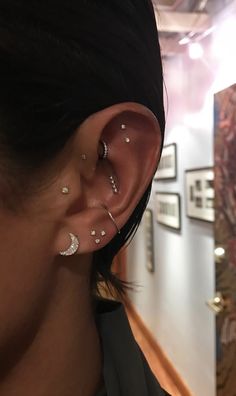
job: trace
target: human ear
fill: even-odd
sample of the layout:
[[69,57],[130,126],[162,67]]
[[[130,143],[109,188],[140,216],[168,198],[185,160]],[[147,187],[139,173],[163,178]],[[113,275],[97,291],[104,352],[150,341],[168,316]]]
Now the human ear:
[[[158,121],[152,112],[143,105],[132,102],[128,102],[112,106],[90,116],[77,130],[73,142],[73,160],[63,175],[65,182],[69,187],[70,195],[63,197],[64,202],[60,232],[55,246],[59,252],[69,245],[68,236],[71,233],[78,236],[80,242],[78,253],[82,254],[95,251],[103,247],[110,242],[118,231],[125,225],[150,183],[156,170],[160,155],[162,140],[160,128]],[[106,159],[102,159],[102,152],[107,147]]]

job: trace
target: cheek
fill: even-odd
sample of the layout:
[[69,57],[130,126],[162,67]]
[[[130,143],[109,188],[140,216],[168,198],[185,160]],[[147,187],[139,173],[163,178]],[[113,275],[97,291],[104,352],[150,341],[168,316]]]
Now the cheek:
[[9,218],[2,222],[0,217],[0,238],[1,242],[0,259],[0,339],[1,361],[5,361],[4,366],[6,368],[7,362],[11,360],[11,356],[22,353],[16,350],[16,345],[21,345],[22,350],[27,345],[34,336],[40,322],[43,318],[51,293],[54,276],[53,271],[52,260],[47,253],[48,249],[48,241],[50,238],[48,227],[43,231],[40,223],[37,227],[22,221],[17,221],[11,222]]

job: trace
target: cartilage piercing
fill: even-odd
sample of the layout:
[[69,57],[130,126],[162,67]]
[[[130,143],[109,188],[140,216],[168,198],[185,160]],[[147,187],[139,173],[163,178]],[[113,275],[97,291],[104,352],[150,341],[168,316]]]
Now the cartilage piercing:
[[103,229],[101,232],[101,236],[103,237],[107,234],[106,233]]
[[125,130],[126,129],[126,125],[125,124],[121,124],[121,130]]
[[102,140],[100,142],[102,146],[102,153],[99,153],[99,158],[102,159],[106,159],[108,156],[108,146],[106,142]]
[[101,206],[104,210],[105,208],[105,210],[109,216],[116,229],[118,234],[121,234],[121,231],[117,225],[115,220],[112,214],[108,209],[106,205],[102,204]]
[[71,233],[69,233],[69,238],[70,236],[71,243],[68,249],[64,251],[59,252],[60,255],[65,256],[69,256],[74,255],[77,251],[79,247],[79,240],[77,236]]
[[118,189],[115,181],[113,176],[111,176],[110,177],[109,176],[110,182],[112,186],[112,190],[113,188],[114,193],[118,193]]
[[128,137],[126,137],[125,140],[126,143],[130,143],[130,138]]
[[101,240],[98,238],[94,240],[96,241],[95,242],[96,244],[100,244]]
[[66,186],[61,189],[62,194],[66,194],[64,195],[69,194],[69,188]]
[[95,236],[96,235],[96,231],[94,230],[91,231],[91,236]]

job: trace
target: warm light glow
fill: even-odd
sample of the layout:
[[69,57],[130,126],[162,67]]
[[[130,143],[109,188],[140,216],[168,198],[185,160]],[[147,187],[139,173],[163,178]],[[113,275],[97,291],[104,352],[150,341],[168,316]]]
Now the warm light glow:
[[194,60],[202,58],[204,53],[203,48],[201,44],[196,42],[194,42],[189,45],[189,57]]
[[225,252],[225,249],[221,247],[219,247],[215,249],[215,255],[219,257],[220,257],[224,256]]
[[179,45],[185,45],[190,43],[190,38],[186,36],[187,37],[183,37],[180,41],[179,39]]

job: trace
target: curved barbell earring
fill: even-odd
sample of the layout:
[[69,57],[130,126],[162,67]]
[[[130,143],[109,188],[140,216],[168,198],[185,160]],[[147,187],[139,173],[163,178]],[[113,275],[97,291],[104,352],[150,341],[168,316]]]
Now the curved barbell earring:
[[69,233],[69,236],[71,240],[71,243],[68,249],[64,251],[59,252],[60,255],[65,256],[69,256],[73,255],[78,251],[79,245],[79,240],[77,236],[71,233]]

